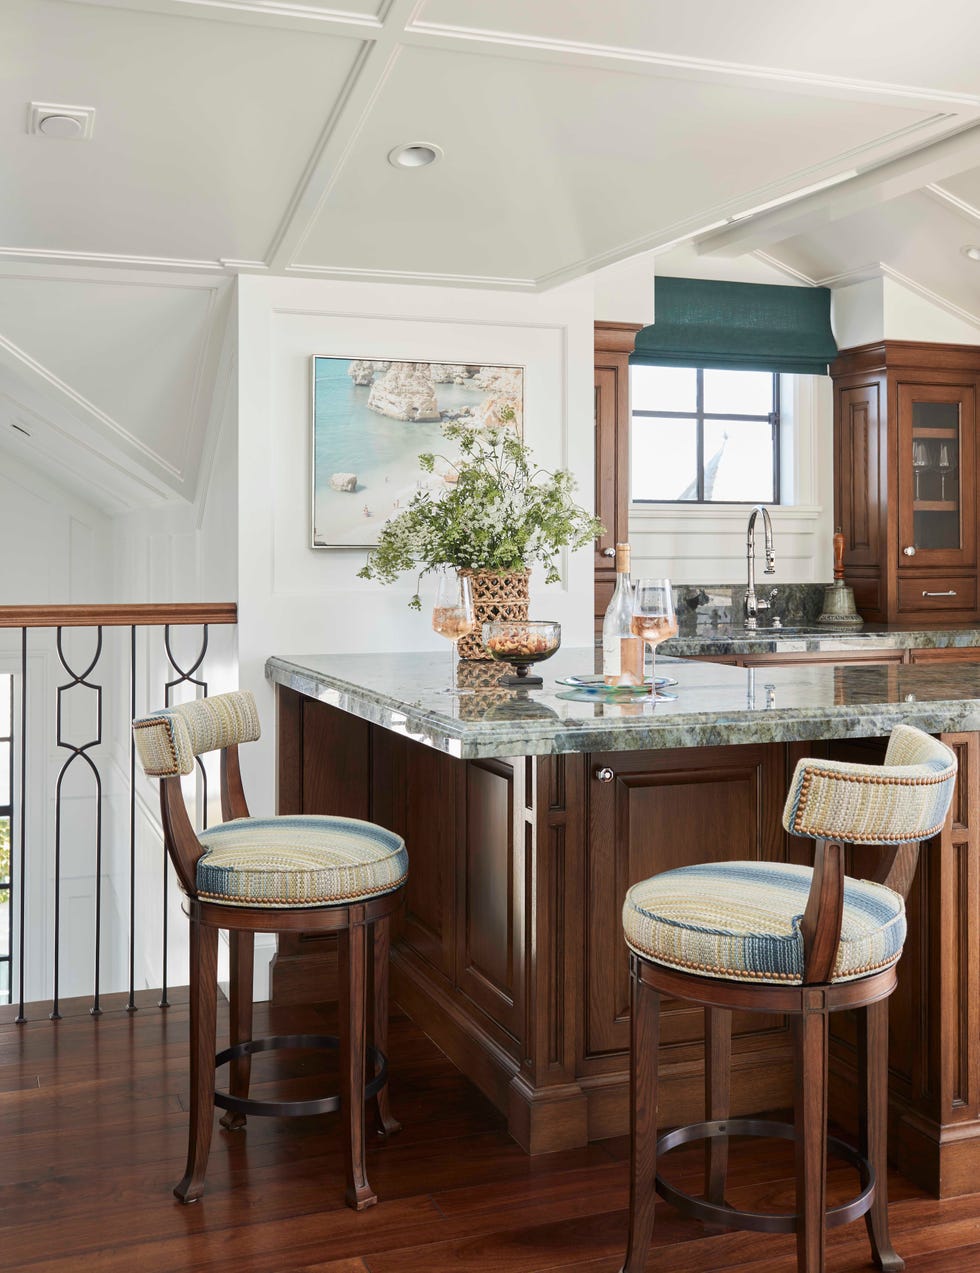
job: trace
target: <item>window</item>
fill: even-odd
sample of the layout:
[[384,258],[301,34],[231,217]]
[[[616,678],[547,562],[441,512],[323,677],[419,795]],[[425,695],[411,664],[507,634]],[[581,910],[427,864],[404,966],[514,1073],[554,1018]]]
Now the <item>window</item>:
[[766,372],[701,369],[635,364],[630,369],[631,411],[631,466],[632,498],[633,502],[779,503],[779,375]]

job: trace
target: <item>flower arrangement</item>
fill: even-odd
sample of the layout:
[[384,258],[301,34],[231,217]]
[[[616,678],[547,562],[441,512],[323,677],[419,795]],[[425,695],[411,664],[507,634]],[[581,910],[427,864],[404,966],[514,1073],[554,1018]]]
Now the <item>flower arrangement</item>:
[[[404,571],[419,567],[419,581],[429,571],[447,567],[502,574],[525,571],[535,560],[546,566],[545,582],[556,582],[560,577],[554,558],[561,547],[579,548],[604,532],[601,523],[573,501],[574,477],[566,470],[551,472],[535,467],[530,449],[513,429],[514,411],[507,405],[499,411],[499,425],[475,429],[459,422],[443,425],[444,436],[459,445],[460,458],[452,462],[429,452],[418,456],[423,471],[434,473],[437,459],[447,465],[450,481],[446,491],[434,496],[430,490],[418,490],[407,509],[387,522],[358,577],[391,583]],[[421,610],[418,586],[409,606]]]

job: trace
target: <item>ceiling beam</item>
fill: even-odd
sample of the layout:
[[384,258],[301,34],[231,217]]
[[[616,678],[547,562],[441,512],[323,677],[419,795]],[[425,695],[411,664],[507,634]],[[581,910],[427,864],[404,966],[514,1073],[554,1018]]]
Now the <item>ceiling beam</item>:
[[814,230],[917,190],[980,164],[980,124],[972,123],[953,134],[870,168],[839,184],[735,222],[699,238],[697,246],[699,254],[728,257],[739,256]]
[[275,272],[282,272],[293,266],[392,69],[401,48],[406,26],[418,6],[419,0],[391,0],[384,14],[381,32],[363,46],[321,135],[320,139],[266,256],[268,267]]

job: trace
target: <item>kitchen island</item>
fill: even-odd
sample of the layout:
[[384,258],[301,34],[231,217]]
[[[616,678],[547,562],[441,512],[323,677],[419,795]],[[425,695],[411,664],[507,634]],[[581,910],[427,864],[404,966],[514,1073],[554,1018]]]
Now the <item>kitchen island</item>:
[[[878,762],[888,733],[901,721],[940,735],[958,752],[961,771],[953,818],[926,850],[909,899],[910,931],[892,1009],[891,1068],[892,1147],[902,1171],[941,1196],[974,1190],[980,1167],[980,807],[980,666],[892,663],[743,668],[658,660],[658,671],[676,677],[673,700],[609,703],[555,683],[557,678],[591,669],[593,650],[563,650],[540,669],[546,684],[531,692],[500,687],[498,666],[461,666],[462,697],[447,695],[447,655],[347,655],[269,659],[267,674],[278,688],[279,812],[337,813],[370,818],[405,835],[411,860],[407,905],[392,953],[394,997],[506,1114],[511,1133],[530,1153],[568,1147],[627,1131],[628,977],[619,916],[626,887],[642,877],[691,862],[725,859],[809,860],[810,844],[784,834],[780,814],[792,768],[803,754]],[[789,1105],[792,1087],[790,1036],[782,1017],[738,1017],[734,1025],[733,1114]],[[698,1008],[665,1004],[661,1049],[661,1123],[675,1124],[700,1118],[702,1014]],[[273,970],[274,998],[313,997],[311,978],[330,975],[330,943],[294,939],[282,945]],[[843,1013],[831,1046],[832,1107],[840,1123],[852,1117],[855,1061],[850,1021]],[[872,870],[875,850],[862,850],[847,866],[856,875]]]

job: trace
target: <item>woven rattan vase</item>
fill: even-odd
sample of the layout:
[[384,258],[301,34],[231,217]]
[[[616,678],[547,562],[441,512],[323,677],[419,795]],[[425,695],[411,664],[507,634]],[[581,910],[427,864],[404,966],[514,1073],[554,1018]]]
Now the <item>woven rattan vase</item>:
[[496,620],[511,621],[524,621],[528,620],[529,594],[529,571],[502,574],[464,569],[459,573],[470,578],[473,595],[476,624],[475,632],[458,640],[458,652],[461,660],[490,660],[482,641],[482,627],[485,622]]

